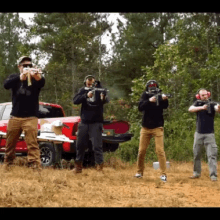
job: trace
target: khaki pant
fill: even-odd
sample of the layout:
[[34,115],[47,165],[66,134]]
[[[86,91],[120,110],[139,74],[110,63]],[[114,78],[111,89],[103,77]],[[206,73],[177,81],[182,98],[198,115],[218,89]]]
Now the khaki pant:
[[138,156],[137,165],[137,173],[142,174],[143,176],[144,168],[144,163],[146,151],[149,145],[151,137],[155,137],[155,142],[156,152],[158,159],[160,167],[161,173],[161,175],[166,175],[166,158],[164,150],[164,142],[163,138],[164,134],[164,130],[163,127],[159,127],[154,129],[150,129],[143,127],[142,126],[140,133],[140,139]]
[[15,158],[15,149],[17,141],[23,130],[25,134],[25,140],[27,145],[28,153],[27,160],[28,158],[28,163],[32,164],[34,163],[38,166],[40,166],[41,162],[40,161],[40,153],[39,146],[37,141],[37,137],[38,127],[37,129],[38,123],[38,118],[34,117],[29,117],[23,118],[13,117],[9,120],[8,124],[7,131],[5,155],[4,160],[5,164],[11,164]]

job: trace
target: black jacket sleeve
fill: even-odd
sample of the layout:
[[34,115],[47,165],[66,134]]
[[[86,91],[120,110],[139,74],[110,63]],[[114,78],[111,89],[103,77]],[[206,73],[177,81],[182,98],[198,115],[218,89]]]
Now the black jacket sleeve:
[[104,100],[103,99],[102,104],[104,104],[109,103],[109,99],[107,95],[105,95]]
[[86,101],[87,95],[87,91],[83,88],[82,87],[74,97],[73,100],[74,105],[75,104],[80,104]]
[[146,110],[146,109],[151,107],[151,104],[149,100],[149,96],[150,95],[146,94],[146,92],[143,92],[138,105],[138,109],[139,111],[143,111]]
[[33,80],[33,84],[38,88],[40,88],[44,87],[45,83],[45,77],[44,79],[43,75],[41,79],[37,81],[38,80]]
[[19,80],[20,82],[20,75],[18,74],[12,74],[8,76],[8,77],[4,82],[4,88],[6,89],[10,89],[14,87]]
[[162,104],[163,109],[167,109],[169,105],[168,102],[168,100],[164,100],[161,102]]

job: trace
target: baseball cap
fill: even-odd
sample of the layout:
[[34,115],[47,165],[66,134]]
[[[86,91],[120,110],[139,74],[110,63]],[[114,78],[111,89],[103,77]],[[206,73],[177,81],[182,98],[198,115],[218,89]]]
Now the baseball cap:
[[27,56],[23,56],[19,58],[17,62],[17,63],[19,66],[21,62],[25,59],[30,60],[28,61],[32,61],[33,60],[29,57]]

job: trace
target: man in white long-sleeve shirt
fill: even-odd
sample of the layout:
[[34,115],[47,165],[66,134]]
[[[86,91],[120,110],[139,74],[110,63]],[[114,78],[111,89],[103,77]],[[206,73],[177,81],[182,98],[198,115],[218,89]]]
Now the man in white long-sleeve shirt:
[[220,113],[220,106],[217,102],[212,102],[208,103],[210,94],[206,89],[200,89],[196,95],[197,99],[189,108],[189,112],[196,112],[197,114],[196,130],[194,138],[193,152],[194,156],[194,170],[193,175],[189,178],[199,178],[201,174],[201,156],[203,144],[205,147],[208,159],[210,177],[212,181],[217,181],[217,147],[214,134],[214,119],[216,111]]

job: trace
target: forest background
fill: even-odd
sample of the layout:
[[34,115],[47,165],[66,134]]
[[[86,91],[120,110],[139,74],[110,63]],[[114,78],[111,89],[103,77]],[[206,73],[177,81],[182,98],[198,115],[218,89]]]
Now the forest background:
[[[189,113],[188,109],[195,99],[195,94],[199,88],[206,88],[211,91],[212,99],[219,102],[220,82],[219,76],[220,64],[220,13],[172,13],[162,12],[160,13],[119,13],[125,22],[117,18],[117,33],[112,32],[113,23],[108,20],[109,13],[35,13],[31,24],[27,24],[25,20],[20,17],[18,13],[0,13],[0,84],[2,85],[8,75],[18,72],[17,65],[17,59],[24,55],[34,55],[34,63],[38,66],[40,61],[46,59],[47,63],[43,69],[45,75],[46,83],[40,94],[40,100],[45,102],[61,104],[67,116],[74,115],[79,115],[80,106],[73,105],[72,98],[83,85],[85,75],[91,74],[101,81],[102,86],[109,89],[110,104],[105,105],[105,118],[130,121],[130,130],[134,135],[131,141],[122,144],[115,154],[122,159],[131,162],[136,161],[138,150],[142,114],[137,109],[138,102],[148,80],[153,79],[157,80],[164,93],[172,93],[173,97],[169,101],[169,108],[164,111],[165,127],[165,137],[164,141],[167,160],[188,161],[193,159],[192,150],[196,119],[196,114]],[[220,146],[220,117],[216,113],[215,122],[215,134],[218,147]],[[152,140],[146,155],[146,160],[157,160],[154,148],[154,140]],[[6,102],[11,101],[11,93],[2,87],[0,94],[0,102]],[[109,35],[112,48],[111,55],[101,40],[104,34]],[[30,40],[37,37],[37,43]],[[206,160],[205,153],[202,158]]]

